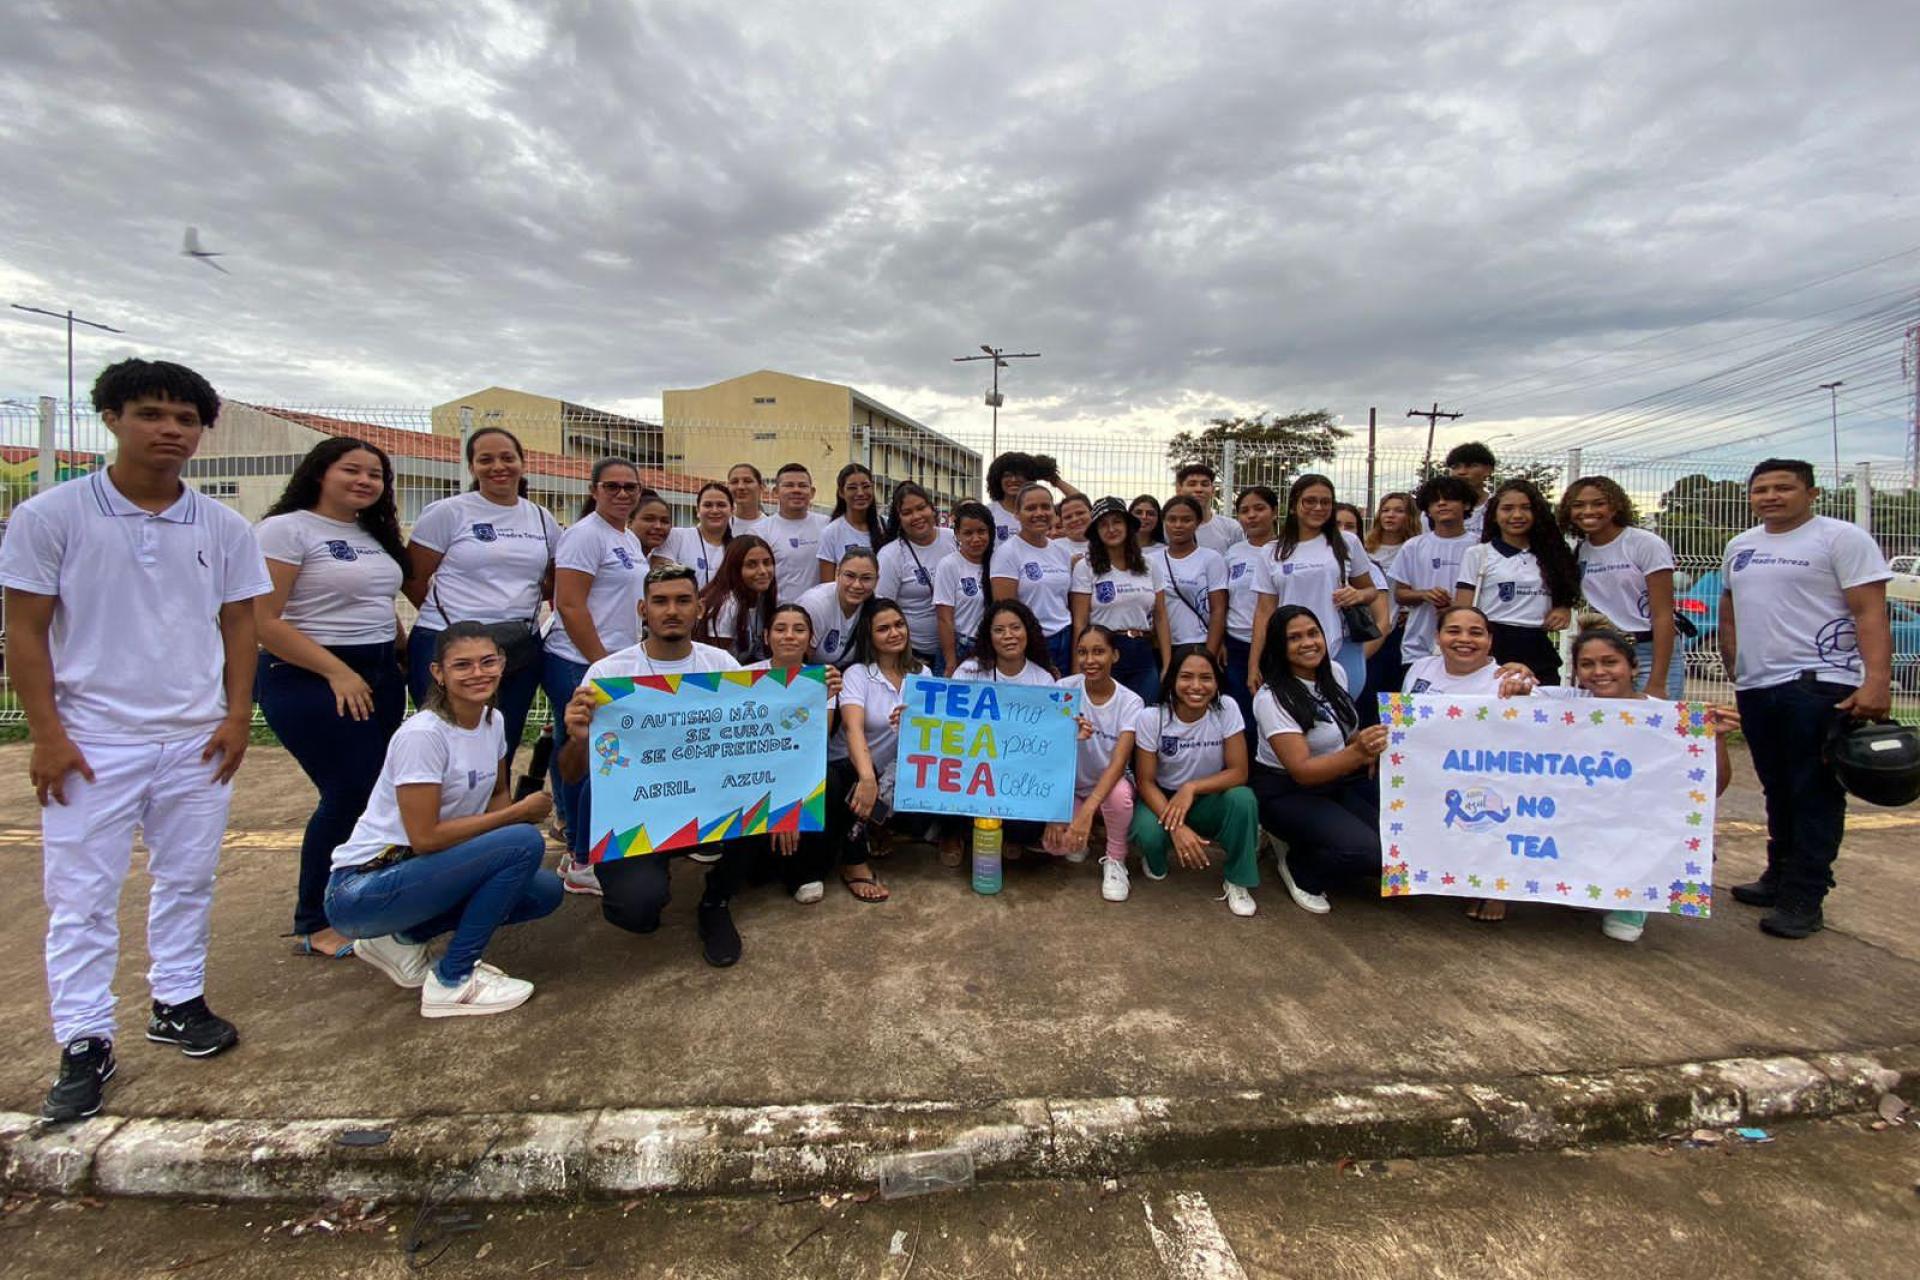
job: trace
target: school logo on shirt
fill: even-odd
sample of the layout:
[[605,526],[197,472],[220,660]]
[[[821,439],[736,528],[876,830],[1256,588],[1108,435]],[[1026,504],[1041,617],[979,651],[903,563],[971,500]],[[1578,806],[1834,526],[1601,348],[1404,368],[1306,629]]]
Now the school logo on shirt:
[[1740,551],[1735,554],[1730,566],[1731,572],[1738,572],[1746,568],[1753,558],[1755,552],[1749,549]]
[[612,549],[614,555],[624,569],[631,571],[635,566],[628,550],[624,547],[617,546]]
[[963,595],[970,597],[977,596],[979,591],[979,581],[974,578],[962,578],[959,584]]
[[337,561],[348,562],[357,561],[358,556],[355,550],[345,540],[328,540],[325,545],[331,557]]
[[1497,584],[1499,600],[1503,602],[1511,602],[1516,598],[1517,590],[1517,584],[1512,582],[1502,582]]
[[1113,583],[1106,581],[1095,582],[1094,589],[1094,599],[1101,604],[1112,604],[1117,597],[1116,587]]
[[914,575],[916,581],[920,586],[927,587],[931,586],[930,578],[927,572],[924,568],[916,568]]
[[788,540],[791,549],[798,549],[801,545],[801,540],[797,537],[790,537]]
[[1230,579],[1237,580],[1243,576],[1247,567],[1245,563],[1241,562],[1236,562],[1230,566],[1229,573]]
[[1282,562],[1281,567],[1282,576],[1290,576],[1295,572],[1296,566],[1292,561]]
[[1440,570],[1443,566],[1443,558],[1437,556],[1432,558],[1431,563],[1431,567],[1435,570]]
[[826,635],[823,650],[829,653],[839,653],[840,632],[837,628],[829,630]]
[[1182,746],[1183,739],[1176,737],[1162,735],[1161,741],[1161,754],[1169,758],[1177,756]]
[[1850,671],[1858,670],[1862,664],[1857,646],[1857,626],[1851,617],[1844,617],[1828,622],[1815,635],[1816,651],[1822,661],[1830,666]]
[[1425,678],[1416,679],[1410,692],[1414,694],[1424,693],[1431,688],[1431,681]]
[[471,526],[472,535],[477,541],[490,543],[497,541],[498,536],[494,526],[490,523],[475,522]]
[[1029,561],[1024,564],[1023,569],[1024,576],[1030,581],[1036,582],[1041,581],[1043,575],[1041,566],[1037,562]]
[[467,785],[469,790],[475,789],[479,784],[481,776],[480,771],[470,769],[468,772],[468,780]]

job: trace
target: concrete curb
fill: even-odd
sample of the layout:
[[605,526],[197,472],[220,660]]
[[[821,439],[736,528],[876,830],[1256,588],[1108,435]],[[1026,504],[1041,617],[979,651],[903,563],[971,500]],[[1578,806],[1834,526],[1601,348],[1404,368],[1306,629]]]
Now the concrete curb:
[[[1023,1099],[974,1105],[938,1102],[609,1110],[568,1113],[273,1121],[99,1118],[63,1130],[35,1134],[30,1116],[0,1113],[0,1166],[8,1190],[221,1200],[376,1198],[506,1201],[670,1192],[708,1194],[827,1190],[873,1183],[887,1157],[939,1148],[962,1147],[982,1178],[1079,1178],[1195,1166],[1234,1166],[1549,1149],[1585,1142],[1648,1139],[1680,1129],[1822,1116],[1870,1108],[1882,1093],[1920,1080],[1920,1045],[1852,1053],[1730,1059],[1585,1074],[1538,1075],[1486,1082],[1379,1084],[1346,1089],[1238,1093],[1204,1098]],[[340,1135],[355,1129],[389,1133],[379,1145],[342,1145]]]

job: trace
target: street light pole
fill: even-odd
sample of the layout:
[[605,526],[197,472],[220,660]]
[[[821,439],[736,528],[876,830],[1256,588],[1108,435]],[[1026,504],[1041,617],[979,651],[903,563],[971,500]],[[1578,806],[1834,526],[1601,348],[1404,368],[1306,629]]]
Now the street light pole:
[[1038,357],[1042,354],[1037,352],[1017,353],[983,344],[979,348],[984,354],[951,358],[956,362],[967,362],[983,360],[992,360],[993,382],[987,401],[992,410],[990,457],[997,456],[997,416],[1002,400],[998,384],[999,369],[1007,367],[1006,360]]
[[1820,389],[1828,390],[1830,395],[1830,418],[1831,422],[1834,473],[1834,483],[1836,490],[1841,482],[1840,453],[1837,426],[1837,389],[1844,385],[1844,380],[1837,380],[1832,382],[1820,384]]
[[70,308],[61,313],[16,303],[10,305],[14,309],[64,320],[66,327],[68,430],[70,465],[74,465],[77,456],[74,397],[74,325],[78,323],[111,333],[124,333],[124,331],[105,324],[76,316]]

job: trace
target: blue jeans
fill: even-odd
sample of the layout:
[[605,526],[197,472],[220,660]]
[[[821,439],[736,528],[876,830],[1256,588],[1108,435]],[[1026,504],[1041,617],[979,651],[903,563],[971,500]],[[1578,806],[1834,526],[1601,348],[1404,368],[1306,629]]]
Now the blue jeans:
[[[1225,691],[1240,709],[1250,745],[1257,735],[1252,708],[1252,694],[1249,687],[1250,642],[1237,640],[1230,635],[1225,638]],[[1157,692],[1150,702],[1157,700]]]
[[1150,705],[1158,701],[1160,678],[1159,659],[1154,640],[1149,637],[1134,637],[1122,635],[1118,637],[1118,654],[1112,673],[1114,679],[1134,692]]
[[1064,675],[1072,670],[1073,635],[1071,625],[1047,636],[1047,645],[1051,660],[1057,674]]
[[[1345,640],[1334,662],[1345,672],[1349,692],[1357,704],[1364,696],[1368,671],[1363,642]],[[1251,724],[1250,714],[1247,722]]]
[[456,986],[470,975],[497,927],[534,920],[554,912],[564,894],[557,874],[541,868],[545,844],[539,831],[530,824],[515,824],[496,829],[433,854],[417,856],[373,871],[346,868],[333,871],[326,892],[327,917],[338,931],[353,939],[396,936],[404,943],[419,944],[446,932],[453,936],[435,971],[443,983]]
[[[1676,635],[1668,669],[1665,695],[1668,700],[1678,701],[1684,698],[1686,677],[1684,657],[1684,637]],[[1636,657],[1637,663],[1636,690],[1646,691],[1653,660],[1653,643],[1651,639],[1636,641]],[[1655,697],[1660,691],[1654,690]]]
[[374,713],[367,721],[341,715],[328,680],[305,668],[263,652],[257,669],[255,695],[269,726],[316,787],[319,799],[309,818],[302,839],[293,932],[305,936],[328,927],[324,904],[333,850],[348,839],[376,784],[388,743],[406,715],[406,692],[391,643],[325,647],[365,680],[373,694]]
[[1846,801],[1845,792],[1822,759],[1822,747],[1837,716],[1835,705],[1855,691],[1849,686],[1802,677],[1784,684],[1735,692],[1743,730],[1764,795],[1768,829],[1767,866],[1761,880],[1774,888],[1782,905],[1817,908],[1834,882],[1832,870],[1844,832]]
[[[510,767],[521,739],[532,702],[540,687],[542,664],[537,660],[519,671],[503,676],[495,702],[503,719],[508,751],[506,759]],[[416,709],[422,706],[425,694],[432,684],[430,667],[439,632],[416,626],[409,636],[408,655],[408,687]]]
[[584,681],[589,666],[549,652],[542,655],[541,684],[552,710],[556,739],[549,767],[549,784],[559,822],[572,839],[577,814],[584,818],[584,797],[588,788],[587,776],[574,784],[566,784],[559,773],[560,748],[565,745],[564,708],[574,692]]
[[922,651],[916,650],[915,653],[925,666],[928,674],[936,677],[945,676],[943,655],[938,651]]

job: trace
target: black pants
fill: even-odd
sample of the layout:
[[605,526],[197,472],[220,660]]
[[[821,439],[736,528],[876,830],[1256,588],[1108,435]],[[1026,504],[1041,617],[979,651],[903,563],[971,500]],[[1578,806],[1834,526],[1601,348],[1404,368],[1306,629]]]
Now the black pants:
[[798,848],[790,856],[775,852],[771,836],[751,836],[737,841],[743,848],[743,869],[754,884],[778,879],[789,895],[808,882],[824,882],[835,861],[833,843],[828,832],[800,833]]
[[1490,624],[1492,657],[1499,663],[1516,662],[1525,664],[1541,685],[1559,685],[1561,675],[1561,663],[1559,651],[1547,632],[1540,628],[1495,622]]
[[1849,686],[1804,677],[1767,688],[1736,691],[1736,699],[1753,764],[1764,793],[1768,829],[1767,866],[1762,880],[1774,887],[1782,904],[1799,908],[1818,907],[1834,883],[1832,868],[1843,836],[1846,807],[1845,792],[1821,758],[1822,746],[1837,715],[1834,705],[1855,691]]
[[[604,861],[595,866],[602,893],[602,913],[609,923],[633,933],[650,934],[658,928],[662,912],[670,900],[670,861],[686,851],[669,854],[651,854]],[[732,898],[752,853],[746,842],[735,840],[719,844],[721,859],[708,867],[700,906],[726,905]]]
[[293,931],[304,936],[327,928],[324,904],[333,850],[348,839],[367,804],[383,764],[388,743],[406,716],[406,688],[391,642],[326,648],[364,679],[373,693],[374,714],[364,722],[340,714],[328,680],[307,669],[263,652],[257,669],[255,695],[268,725],[316,787],[319,799],[306,825],[302,841]]
[[1250,773],[1250,785],[1258,802],[1261,825],[1288,845],[1287,867],[1299,889],[1308,893],[1323,893],[1335,885],[1364,878],[1378,882],[1382,863],[1378,821],[1379,798],[1376,779],[1356,773],[1317,787],[1301,787],[1284,772],[1255,764]]
[[1405,667],[1402,660],[1401,647],[1403,628],[1396,625],[1387,635],[1381,645],[1367,661],[1367,682],[1362,696],[1355,699],[1362,727],[1380,723],[1378,693],[1400,693]]

